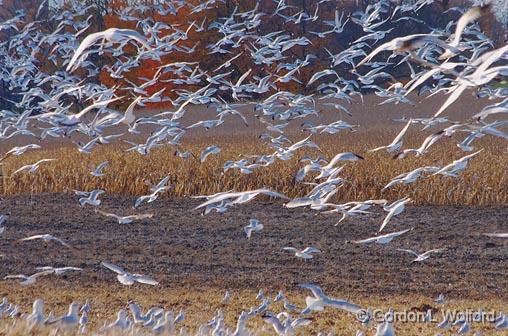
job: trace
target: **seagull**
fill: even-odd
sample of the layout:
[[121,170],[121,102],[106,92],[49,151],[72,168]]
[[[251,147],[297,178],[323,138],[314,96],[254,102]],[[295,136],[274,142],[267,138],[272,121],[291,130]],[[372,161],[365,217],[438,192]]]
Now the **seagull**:
[[221,302],[224,305],[228,305],[231,301],[231,295],[228,290],[227,292],[226,290],[226,292]]
[[508,233],[485,233],[482,235],[495,238],[508,238]]
[[55,161],[57,159],[42,159],[33,164],[29,165],[26,165],[18,169],[10,175],[12,176],[18,173],[26,170],[30,173],[33,173],[38,170],[40,164],[47,162]]
[[55,241],[68,248],[71,248],[71,246],[61,239],[54,236],[50,234],[37,234],[39,235],[35,235],[18,240],[18,242],[25,241],[29,241],[38,239],[42,239],[43,241],[47,243],[51,241]]
[[387,312],[384,318],[384,322],[377,325],[376,332],[375,336],[395,336],[395,331],[393,325],[393,317],[391,312]]
[[83,197],[79,199],[80,206],[82,207],[88,204],[93,206],[97,206],[101,204],[101,200],[97,198],[105,192],[106,191],[101,189],[97,189],[88,193],[88,197]]
[[117,277],[118,280],[121,284],[129,286],[137,282],[141,283],[155,286],[159,284],[158,282],[147,276],[139,274],[132,274],[126,271],[120,267],[111,263],[102,261],[101,265],[118,274]]
[[83,312],[89,313],[90,312],[92,307],[91,303],[89,299],[87,299],[86,298],[85,303],[81,308],[80,311]]
[[209,155],[214,154],[218,154],[221,150],[219,147],[214,145],[215,146],[210,146],[204,149],[200,155],[200,162],[203,163]]
[[[95,43],[100,40],[106,40],[110,42],[119,42],[127,41],[132,39],[140,43],[148,50],[152,49],[143,35],[134,30],[129,29],[111,28],[107,29],[107,30],[95,33],[89,35],[84,39],[76,50],[73,56],[69,62],[67,66],[66,71],[71,72],[75,70],[84,59],[84,57],[81,57],[86,49]],[[81,58],[80,63],[77,61]]]
[[311,284],[300,284],[299,287],[310,290],[314,296],[310,297],[311,296],[306,297],[306,302],[307,308],[303,311],[323,311],[325,306],[328,306],[345,310],[354,314],[358,313],[361,309],[361,307],[353,303],[344,300],[334,299],[329,297],[325,295],[321,288],[315,285]]
[[36,267],[37,270],[42,271],[48,271],[53,273],[57,275],[60,275],[65,273],[69,271],[83,271],[83,269],[82,268],[74,267],[57,267],[47,266],[44,266],[40,267]]
[[465,156],[459,159],[455,160],[451,163],[442,168],[433,174],[433,175],[437,175],[439,174],[447,176],[456,177],[458,173],[466,168],[470,159],[471,159],[478,154],[484,150],[482,148],[481,150]]
[[260,221],[256,219],[250,219],[249,221],[249,225],[248,225],[244,227],[244,231],[248,239],[250,239],[252,232],[260,232],[264,227],[262,223],[260,223]]
[[443,248],[439,249],[433,249],[420,254],[412,250],[408,249],[398,249],[396,250],[401,251],[409,253],[415,256],[417,258],[412,261],[413,262],[419,262],[423,261],[427,259],[434,253],[439,253],[445,250],[446,249]]
[[272,191],[268,189],[262,188],[263,189],[250,190],[252,191],[236,192],[229,191],[227,192],[223,192],[208,196],[198,196],[195,198],[208,198],[205,202],[197,206],[195,209],[199,209],[213,204],[222,202],[227,201],[231,204],[241,204],[246,203],[250,201],[260,194],[272,197],[278,197],[289,201],[289,198],[282,194]]
[[387,234],[356,241],[353,241],[354,243],[359,244],[368,244],[373,243],[382,244],[386,244],[390,242],[395,238],[399,236],[412,230],[413,229],[408,229],[404,230]]
[[102,171],[104,168],[108,166],[108,161],[105,161],[101,163],[90,173],[93,176],[97,177],[101,177],[105,175],[104,174]]
[[9,218],[9,214],[3,214],[1,215],[0,216],[0,226],[4,224],[8,219]]
[[24,286],[34,284],[39,276],[48,275],[54,273],[51,271],[41,271],[43,272],[38,272],[29,276],[21,274],[17,275],[8,275],[3,278],[6,279],[24,279],[19,283]]
[[32,313],[26,317],[26,319],[30,325],[35,325],[42,324],[45,320],[46,318],[44,314],[44,301],[41,299],[37,299],[33,302],[32,307]]
[[448,329],[450,327],[449,320],[449,316],[445,314],[445,316],[443,316],[443,320],[439,323],[437,325],[438,328],[444,329]]
[[381,146],[370,150],[369,152],[375,152],[380,150],[385,149],[390,153],[393,154],[399,151],[401,147],[403,142],[402,139],[407,131],[409,127],[412,123],[412,119],[409,119],[407,123],[404,127],[390,144],[386,146]]
[[14,147],[7,152],[4,156],[0,158],[0,162],[12,155],[17,156],[19,156],[23,154],[28,150],[33,149],[40,149],[41,147],[40,145],[34,144],[27,144],[29,145],[22,146],[18,146]]
[[408,184],[413,183],[420,177],[423,172],[435,172],[441,169],[439,168],[441,167],[427,166],[425,167],[420,167],[410,172],[401,174],[393,178],[389,183],[384,186],[381,190],[382,191],[393,186],[397,184]]
[[79,326],[79,333],[84,334],[86,331],[87,325],[89,322],[88,311],[83,311],[81,308],[82,313],[80,317],[78,322]]
[[364,64],[368,62],[378,54],[385,51],[408,52],[415,49],[423,46],[428,43],[434,44],[439,46],[443,49],[448,50],[455,53],[461,52],[456,48],[450,45],[439,39],[436,35],[422,34],[415,34],[396,38],[390,41],[383,44],[374,50],[361,61],[357,64],[355,68],[357,68]]
[[443,294],[441,293],[435,300],[436,303],[439,304],[444,304],[445,302],[445,298]]
[[130,320],[129,320],[127,315],[127,311],[123,309],[122,309],[117,312],[117,317],[115,321],[108,325],[102,328],[101,331],[121,330],[125,330],[129,328],[131,324]]
[[[485,15],[490,11],[491,5],[490,3],[486,3],[478,6],[474,6],[464,13],[457,22],[453,40],[449,45],[455,48],[459,46],[462,35],[467,25],[471,22],[476,20]],[[451,49],[447,49],[439,58],[441,60],[447,59],[454,56],[455,54]]]
[[296,257],[306,260],[314,258],[313,253],[320,253],[322,252],[318,249],[314,247],[307,247],[303,250],[299,250],[293,247],[284,247],[283,250],[292,252],[294,253]]
[[408,197],[404,198],[396,201],[389,205],[387,205],[383,206],[383,209],[388,212],[388,213],[383,222],[378,232],[381,232],[388,223],[392,217],[396,216],[403,212],[405,208],[405,204],[406,204],[412,200]]
[[[271,324],[277,334],[281,336],[291,335],[295,335],[295,329],[301,326],[305,326],[310,324],[313,320],[309,318],[298,318],[293,321],[289,314],[285,312],[281,313],[276,316],[272,312],[267,312],[263,314],[262,319],[267,323]],[[285,319],[281,321],[281,318],[285,318]]]
[[2,225],[7,221],[7,220],[9,217],[9,215],[0,215],[0,235],[2,235],[5,231],[5,226]]
[[471,328],[470,325],[467,320],[461,325],[461,326],[458,331],[458,334],[461,335],[469,333]]
[[153,214],[143,214],[124,216],[120,216],[112,213],[108,213],[95,208],[95,212],[99,213],[105,216],[115,218],[118,222],[120,224],[129,224],[136,220],[151,218],[153,217]]
[[154,307],[149,309],[147,313],[143,315],[143,314],[139,305],[134,302],[130,302],[129,304],[129,308],[130,310],[135,324],[144,324],[148,322],[152,317],[154,315],[161,313],[161,308]]
[[508,329],[508,318],[505,316],[507,315],[504,315],[496,322],[495,327],[496,330],[503,330]]
[[159,196],[159,194],[165,191],[169,190],[170,186],[166,185],[169,180],[170,176],[169,175],[164,178],[156,185],[151,187],[150,190],[152,193],[148,195],[144,195],[137,198],[134,205],[134,209],[138,207],[144,202],[150,203],[156,200]]
[[78,325],[79,321],[79,312],[80,304],[77,302],[72,302],[70,306],[67,314],[60,317],[52,320],[50,321],[46,321],[46,324],[57,324],[63,327],[69,328]]

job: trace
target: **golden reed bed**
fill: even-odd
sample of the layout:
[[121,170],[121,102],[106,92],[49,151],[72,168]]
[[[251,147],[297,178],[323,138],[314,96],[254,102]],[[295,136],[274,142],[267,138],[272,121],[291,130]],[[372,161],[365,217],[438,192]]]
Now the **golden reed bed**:
[[[124,152],[128,146],[122,142],[106,145],[97,146],[90,155],[79,153],[75,147],[61,144],[43,149],[26,153],[20,157],[11,157],[4,160],[2,167],[3,176],[0,191],[5,195],[28,193],[54,193],[69,192],[73,189],[90,190],[98,188],[105,189],[109,194],[138,195],[146,194],[149,188],[145,181],[156,183],[166,175],[170,175],[172,189],[164,196],[179,197],[211,194],[232,189],[238,191],[267,187],[292,197],[303,196],[311,187],[294,181],[295,174],[305,163],[297,161],[303,154],[309,154],[314,158],[321,154],[329,161],[337,152],[352,151],[365,157],[363,161],[346,163],[341,176],[348,181],[331,201],[336,202],[382,198],[393,200],[406,196],[412,197],[414,204],[465,205],[495,205],[508,204],[508,154],[506,141],[487,136],[474,142],[475,150],[485,148],[482,152],[470,161],[469,167],[456,178],[437,176],[422,179],[408,186],[399,185],[381,192],[384,185],[395,176],[422,166],[443,166],[469,153],[462,152],[456,145],[465,135],[444,139],[430,149],[429,153],[421,157],[409,156],[401,160],[394,159],[386,152],[367,153],[369,149],[389,143],[397,133],[399,129],[378,129],[358,132],[345,132],[335,135],[319,135],[311,137],[320,147],[323,152],[299,150],[291,161],[277,161],[274,165],[257,169],[251,174],[242,174],[237,170],[223,173],[222,164],[228,160],[238,160],[248,155],[273,153],[274,150],[252,135],[235,135],[187,137],[181,148],[192,151],[197,156],[207,146],[215,144],[221,147],[221,153],[209,156],[203,164],[192,158],[184,160],[174,155],[175,147],[171,146],[155,149],[149,155],[143,156],[136,152]],[[24,172],[11,176],[14,171],[23,165],[32,163],[43,158],[54,158],[58,160],[41,165],[37,173],[29,174]],[[416,148],[429,132],[414,131],[406,135],[403,148]],[[95,178],[89,173],[98,163],[108,160],[109,165],[105,170],[106,176]],[[306,134],[296,133],[289,136],[295,141],[302,139]],[[309,174],[305,181],[311,181],[315,175]]]

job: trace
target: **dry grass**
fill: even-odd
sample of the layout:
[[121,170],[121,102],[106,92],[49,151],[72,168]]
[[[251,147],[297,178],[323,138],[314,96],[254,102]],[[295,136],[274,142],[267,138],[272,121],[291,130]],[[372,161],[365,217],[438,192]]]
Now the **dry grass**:
[[[209,156],[203,165],[193,159],[184,160],[174,156],[174,147],[155,148],[149,155],[143,156],[135,152],[124,152],[126,147],[119,143],[95,148],[92,155],[81,154],[74,147],[62,146],[24,153],[21,157],[4,160],[1,191],[5,195],[48,192],[53,193],[66,192],[72,189],[87,190],[102,188],[111,194],[138,195],[146,194],[148,190],[145,180],[157,182],[169,173],[172,187],[166,196],[179,197],[214,193],[232,189],[240,191],[263,187],[267,187],[292,197],[303,196],[310,187],[294,181],[294,177],[299,168],[303,166],[297,159],[307,152],[301,149],[290,161],[278,161],[271,166],[259,168],[251,174],[242,174],[238,171],[222,172],[222,165],[227,160],[238,160],[250,154],[269,154],[274,151],[254,136],[224,136],[217,138],[204,136],[184,144],[183,147],[198,155],[207,145],[216,144],[222,148],[221,154]],[[341,151],[352,151],[364,156],[365,160],[347,164],[341,176],[348,180],[334,200],[338,202],[376,198],[397,199],[407,195],[417,204],[444,204],[481,205],[508,204],[508,154],[505,141],[486,137],[475,142],[476,149],[485,148],[482,153],[470,161],[468,168],[457,179],[438,176],[422,179],[409,186],[397,186],[381,192],[382,187],[393,177],[421,166],[430,165],[443,166],[467,154],[454,146],[461,138],[446,139],[434,146],[429,153],[419,158],[411,156],[401,160],[392,159],[386,152],[366,153],[369,148],[389,143],[398,130],[378,130],[354,133],[346,132],[337,135],[317,136],[312,138],[322,149],[322,155],[329,159]],[[11,177],[11,173],[23,165],[33,163],[42,158],[55,158],[59,160],[43,165],[35,174],[21,173]],[[421,132],[407,134],[403,148],[416,148],[427,135]],[[110,162],[105,171],[106,176],[95,178],[89,174],[95,165],[106,160]],[[292,135],[293,141],[303,138],[302,134]],[[315,151],[307,153],[315,157],[321,153]]]
[[[54,309],[57,315],[65,312],[67,306],[73,299],[82,302],[88,297],[93,297],[90,319],[90,331],[96,331],[105,324],[114,321],[117,309],[126,308],[128,300],[133,299],[145,309],[155,305],[178,312],[179,309],[184,309],[186,317],[182,325],[190,332],[195,332],[197,327],[212,318],[217,309],[223,310],[227,327],[234,329],[236,325],[236,319],[240,312],[259,305],[260,301],[255,301],[256,291],[232,291],[232,301],[227,307],[220,303],[225,292],[209,288],[189,290],[181,289],[169,289],[159,292],[139,287],[135,288],[117,287],[113,295],[111,285],[103,286],[98,285],[91,288],[77,288],[60,290],[60,295],[56,298],[52,287],[39,287],[36,291],[28,289],[14,290],[10,293],[11,300],[21,304],[22,311],[30,311],[31,300],[36,297],[42,297],[47,303],[47,310]],[[434,318],[440,322],[442,318],[442,310],[461,311],[476,311],[481,308],[485,312],[494,311],[498,312],[507,309],[506,302],[496,299],[477,301],[468,301],[461,299],[451,299],[443,306],[436,305],[432,298],[417,296],[391,297],[389,299],[373,296],[366,298],[351,298],[340,293],[329,293],[336,297],[347,298],[362,306],[385,311],[392,307],[396,312],[409,311],[424,311],[435,308]],[[299,334],[316,334],[320,331],[337,335],[354,335],[357,330],[365,330],[353,315],[340,310],[327,308],[326,311],[312,314],[314,320],[311,325],[298,329]],[[437,328],[435,323],[423,323],[395,322],[397,335],[432,335],[444,331]],[[29,332],[24,323],[15,323],[5,319],[0,321],[0,335],[53,335],[50,329],[38,328]],[[270,326],[263,322],[259,316],[248,321],[248,327],[259,335],[269,335],[274,334]],[[285,292],[289,300],[300,307],[304,306],[304,298],[307,293],[303,291]],[[486,333],[494,329],[491,323],[474,323],[472,329]],[[283,310],[281,302],[270,305],[270,310],[276,313]],[[374,322],[369,328],[367,334],[373,334],[376,326]],[[142,331],[138,330],[129,335],[142,335]],[[276,292],[268,294],[273,297]]]

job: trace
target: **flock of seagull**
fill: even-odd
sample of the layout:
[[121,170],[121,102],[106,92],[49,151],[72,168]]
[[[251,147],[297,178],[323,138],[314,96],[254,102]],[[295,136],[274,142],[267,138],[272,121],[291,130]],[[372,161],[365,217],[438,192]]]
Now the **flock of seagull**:
[[[267,129],[259,138],[273,148],[273,153],[247,156],[239,160],[224,162],[223,171],[236,170],[248,174],[277,162],[291,160],[300,149],[320,150],[312,139],[315,134],[332,134],[357,128],[343,120],[317,125],[307,120],[300,127],[311,135],[293,142],[284,132],[290,121],[320,114],[315,104],[321,103],[350,115],[347,105],[369,90],[385,100],[380,104],[412,104],[412,93],[432,95],[443,93],[449,96],[431,118],[400,119],[405,125],[391,143],[375,148],[369,152],[384,151],[401,161],[409,155],[425,156],[433,145],[456,134],[465,134],[465,139],[456,145],[465,155],[443,166],[424,166],[392,178],[384,189],[434,175],[456,178],[484,149],[474,150],[474,140],[487,136],[508,140],[508,134],[501,129],[508,125],[508,120],[490,121],[492,117],[508,113],[508,89],[493,84],[508,73],[508,46],[496,47],[475,22],[491,10],[490,3],[477,4],[468,9],[450,8],[461,16],[443,28],[427,27],[428,32],[389,39],[392,24],[406,20],[414,20],[420,10],[433,4],[433,0],[402,1],[398,6],[387,0],[374,1],[363,10],[347,13],[336,9],[332,20],[321,20],[320,8],[332,0],[315,1],[308,12],[283,0],[272,0],[276,10],[268,14],[258,1],[255,7],[243,12],[237,7],[227,17],[218,17],[212,23],[191,21],[186,26],[161,23],[146,14],[156,11],[160,16],[175,15],[184,8],[194,15],[214,10],[221,0],[207,0],[195,5],[182,0],[166,0],[153,5],[127,7],[115,13],[126,23],[135,23],[136,29],[113,28],[91,33],[90,8],[73,2],[72,9],[59,11],[51,20],[59,23],[53,31],[42,30],[41,6],[32,22],[26,22],[26,13],[20,9],[13,18],[0,23],[0,33],[7,36],[0,44],[0,76],[17,98],[8,101],[10,108],[0,111],[0,141],[23,138],[40,142],[12,148],[1,157],[0,161],[42,148],[42,141],[52,138],[70,138],[73,133],[89,138],[87,143],[75,142],[77,150],[84,155],[93,155],[94,147],[123,138],[124,134],[111,134],[111,127],[124,127],[128,134],[140,134],[139,127],[147,124],[155,128],[142,143],[125,140],[130,146],[127,150],[147,156],[155,147],[174,146],[176,156],[184,160],[194,157],[202,163],[210,156],[219,154],[222,148],[212,144],[196,155],[181,148],[182,138],[198,128],[210,129],[221,126],[228,117],[239,118],[248,126],[248,120],[238,108],[253,105],[255,116]],[[349,218],[371,213],[371,207],[379,207],[387,214],[372,237],[350,242],[358,244],[387,244],[401,235],[410,234],[413,228],[387,233],[391,219],[401,214],[411,201],[409,197],[390,201],[383,199],[365,200],[334,204],[331,199],[347,181],[340,176],[343,166],[365,159],[356,153],[342,152],[331,158],[304,156],[300,161],[306,164],[295,174],[295,182],[314,187],[306,195],[292,199],[267,188],[245,191],[230,190],[212,195],[194,197],[203,200],[196,208],[205,215],[213,211],[223,213],[233,206],[249,202],[259,196],[283,199],[287,208],[302,207],[342,215],[337,224]],[[332,307],[357,315],[363,308],[353,303],[329,297],[316,285],[302,283],[301,288],[311,291],[302,310],[293,305],[280,292],[273,300],[259,293],[260,306],[241,313],[235,330],[227,327],[221,310],[197,331],[201,335],[247,335],[256,332],[247,328],[247,320],[259,315],[279,335],[293,335],[298,328],[313,323],[312,312]],[[144,313],[135,302],[129,304],[131,316],[122,308],[114,322],[106,324],[99,332],[126,331],[139,327],[156,334],[174,334],[185,315],[155,307]],[[72,303],[67,314],[59,317],[45,315],[43,300],[34,300],[32,313],[22,314],[18,306],[5,299],[0,305],[0,317],[23,317],[31,326],[44,325],[86,332],[91,304]],[[327,48],[328,68],[316,71],[305,83],[301,75],[318,56],[307,53],[300,60],[293,50],[311,45],[311,40],[340,35],[353,25],[360,27],[364,34],[336,54]],[[214,69],[201,69],[199,62],[176,62],[160,65],[152,78],[142,78],[136,83],[123,77],[143,61],[160,62],[161,58],[175,53],[192,54],[202,47],[211,55],[221,54],[226,61]],[[452,120],[444,113],[467,90],[477,90],[478,97],[487,97],[495,102],[461,122]],[[154,216],[148,213],[125,216],[100,210],[101,198],[107,191],[98,189],[88,191],[74,190],[80,207],[94,207],[97,213],[125,225]],[[260,34],[264,16],[278,16],[287,25],[297,26],[304,22],[322,22],[323,31],[309,31],[299,37],[281,30]],[[159,282],[148,275],[132,273],[108,261],[101,261],[102,267],[113,272],[122,285],[142,284],[156,286]],[[42,266],[32,275],[6,275],[3,279],[15,279],[22,285],[33,285],[39,277],[81,271],[82,268]],[[171,187],[168,175],[135,200],[134,210],[153,202]],[[184,125],[182,119],[191,105],[205,105],[216,110],[217,118]],[[419,124],[425,129],[439,127],[416,148],[403,148],[407,130]],[[205,46],[187,46],[189,33],[214,30],[220,38]],[[17,240],[25,245],[40,240],[72,248],[72,244],[47,232]],[[135,113],[150,103],[172,104],[173,110],[141,118]],[[55,158],[46,158],[14,170],[8,178],[23,174],[36,174],[41,164],[50,167]],[[446,251],[446,245],[422,253],[409,249],[400,249],[418,263]],[[320,250],[311,246],[303,248],[286,246],[283,250],[309,262]],[[262,234],[263,224],[253,217],[243,229],[248,240]],[[149,88],[161,83],[194,87],[172,91],[178,98],[170,99],[165,88],[150,95]],[[459,335],[473,331],[469,320],[441,322],[440,327],[457,326]],[[385,321],[377,325],[375,336],[395,335],[389,312]],[[280,85],[293,82],[316,90],[308,95],[282,90]],[[102,69],[125,86],[108,87],[95,79]],[[397,67],[407,67],[411,79],[404,85],[388,72]],[[261,71],[255,76],[251,68],[241,74],[235,65],[244,62],[248,57]],[[106,160],[89,172],[97,179],[109,173]],[[501,313],[493,326],[499,330],[508,328],[508,319]],[[113,61],[101,69],[95,62],[106,52]],[[275,314],[269,310],[271,303],[282,301],[285,311]],[[8,227],[8,215],[0,215],[0,236]],[[489,238],[508,239],[508,233],[485,233]],[[126,111],[118,111],[111,104],[128,101]],[[55,71],[48,72],[41,64],[40,54]],[[352,79],[344,78],[336,71],[348,69]],[[373,321],[369,316],[361,325],[367,326]],[[230,302],[230,294],[226,293],[223,304]]]

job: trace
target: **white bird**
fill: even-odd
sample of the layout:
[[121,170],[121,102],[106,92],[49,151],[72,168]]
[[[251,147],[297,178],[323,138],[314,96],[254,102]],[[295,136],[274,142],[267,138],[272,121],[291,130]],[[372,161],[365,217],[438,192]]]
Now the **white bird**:
[[101,163],[90,173],[92,176],[99,177],[104,176],[103,169],[108,166],[108,161],[105,161]]
[[26,321],[31,325],[35,325],[42,324],[46,319],[46,317],[44,313],[44,301],[41,299],[37,299],[33,302],[32,309],[32,313],[30,314],[26,317]]
[[316,253],[320,253],[322,252],[318,249],[314,247],[307,247],[303,250],[299,250],[293,247],[283,247],[283,250],[292,252],[294,253],[296,257],[306,260],[312,259],[314,257],[313,254]]
[[69,328],[76,326],[79,322],[79,312],[80,304],[77,302],[72,302],[69,307],[68,313],[67,314],[57,318],[50,321],[46,321],[47,324],[58,324],[60,327]]
[[142,283],[143,284],[154,285],[154,286],[159,284],[158,282],[147,276],[139,274],[132,274],[126,271],[120,267],[116,265],[112,264],[108,262],[102,262],[101,265],[116,273],[117,273],[117,279],[121,284],[130,286],[136,282]]
[[41,267],[36,267],[37,270],[42,271],[48,271],[53,273],[57,275],[60,275],[70,271],[83,271],[83,269],[78,267],[73,267],[69,266],[65,267],[57,267],[47,266],[43,266]]
[[412,262],[419,262],[423,261],[427,259],[434,253],[439,253],[445,250],[446,249],[443,248],[439,249],[433,249],[420,254],[412,250],[408,249],[398,249],[396,250],[401,251],[409,253],[416,257]]
[[508,329],[508,320],[506,316],[507,315],[502,315],[502,318],[500,320],[499,319],[495,325],[495,329],[498,330],[503,330]]
[[389,205],[387,205],[383,206],[383,209],[388,212],[388,213],[381,225],[380,230],[379,228],[378,232],[381,232],[391,219],[393,217],[398,215],[403,212],[405,208],[405,204],[406,204],[412,200],[408,197],[404,198],[396,201]]
[[449,50],[457,54],[459,51],[458,49],[448,44],[441,40],[437,36],[426,34],[415,34],[396,38],[390,41],[383,44],[375,49],[361,61],[356,65],[356,69],[357,68],[369,61],[378,54],[385,51],[408,52],[412,50],[423,46],[429,43],[437,45],[446,50]]
[[99,213],[107,217],[111,217],[116,219],[117,220],[119,224],[129,224],[136,220],[146,219],[154,217],[153,216],[153,214],[140,214],[136,215],[120,216],[112,213],[108,213],[95,208],[95,212]]
[[3,225],[7,220],[9,217],[9,215],[5,215],[3,214],[1,215],[0,216],[0,235],[2,235],[5,231],[6,228]]
[[117,316],[115,321],[104,327],[103,327],[101,331],[120,331],[127,330],[130,326],[131,324],[129,319],[128,318],[126,310],[122,309],[117,312]]
[[404,127],[390,144],[386,146],[381,146],[370,150],[369,152],[373,152],[378,151],[384,149],[386,149],[388,152],[393,154],[399,151],[403,143],[402,139],[409,127],[412,123],[412,119],[409,119],[407,123]]
[[159,320],[157,324],[157,325],[152,328],[152,333],[156,334],[157,335],[171,335],[175,334],[175,324],[174,320],[175,320],[173,311],[170,310],[164,313],[164,317]]
[[154,201],[158,198],[159,194],[170,189],[170,185],[166,185],[169,180],[170,176],[168,175],[160,181],[157,185],[153,186],[150,188],[151,194],[138,197],[135,202],[134,207],[135,208],[139,207],[143,202],[145,202],[150,203]]
[[358,313],[361,309],[361,307],[353,303],[344,300],[336,299],[331,298],[325,295],[321,288],[315,285],[311,284],[300,284],[299,287],[310,290],[314,296],[310,297],[311,296],[306,297],[306,303],[307,307],[304,311],[323,311],[325,306],[329,306],[335,308],[339,308],[354,314]]
[[483,235],[490,237],[497,238],[508,238],[508,233],[484,233]]
[[203,163],[209,155],[214,154],[218,154],[221,150],[218,146],[212,145],[214,146],[210,146],[204,149],[200,155],[200,162]]
[[230,293],[228,292],[230,291],[226,291],[226,292],[221,302],[223,305],[227,305],[231,302],[231,298],[232,298]]
[[445,298],[443,294],[441,293],[435,300],[436,303],[439,304],[444,304],[445,302]]
[[[271,324],[277,334],[281,336],[291,336],[295,334],[295,329],[301,326],[305,326],[310,324],[313,320],[309,318],[298,318],[293,321],[289,314],[285,312],[281,313],[276,316],[270,312],[266,312],[262,317],[265,322]],[[285,320],[281,320],[282,317]]]
[[15,171],[10,175],[12,176],[18,173],[26,170],[30,173],[33,173],[38,170],[40,164],[47,162],[55,161],[57,159],[42,159],[33,164],[23,166]]
[[391,315],[393,313],[389,312],[385,314],[384,322],[377,325],[376,332],[375,336],[395,336],[395,331],[393,325],[393,319]]
[[437,327],[443,329],[448,329],[450,326],[449,319],[449,315],[445,314],[444,313],[443,319],[438,325],[437,323]]
[[125,111],[123,117],[122,117],[116,122],[117,124],[121,123],[125,124],[129,127],[129,131],[132,131],[132,123],[136,122],[136,117],[134,113],[134,110],[137,105],[141,102],[142,97],[138,96],[133,102],[131,102]]
[[79,333],[83,334],[86,333],[86,329],[89,322],[88,311],[83,311],[81,308],[82,313],[80,317],[78,322],[79,326]]
[[410,172],[401,174],[393,178],[389,183],[384,186],[381,190],[384,190],[393,186],[397,184],[406,184],[406,185],[414,182],[420,177],[423,172],[434,172],[438,171],[441,167],[427,166],[425,167],[420,167]]
[[248,225],[244,227],[244,231],[248,239],[249,237],[249,240],[253,232],[260,232],[264,227],[264,226],[259,220],[255,219],[250,219],[249,221],[249,225]]
[[254,190],[241,192],[230,192],[232,191],[218,193],[213,195],[207,196],[198,196],[194,198],[207,198],[207,201],[197,206],[195,209],[199,209],[213,204],[222,202],[227,201],[231,204],[243,204],[249,202],[257,196],[261,194],[272,197],[278,197],[289,201],[289,198],[282,194],[270,190],[268,189],[263,188]]
[[3,278],[6,279],[21,279],[23,280],[18,283],[24,286],[33,284],[35,283],[37,278],[44,275],[48,275],[54,273],[51,271],[41,271],[43,272],[38,272],[29,276],[23,274],[15,275],[8,275]]
[[1,215],[0,216],[0,225],[2,225],[8,220],[9,216],[8,214],[3,214]]
[[[474,6],[464,13],[457,22],[456,27],[454,34],[454,38],[450,44],[450,46],[456,48],[459,46],[462,35],[466,27],[469,23],[478,19],[488,13],[491,7],[491,3],[486,3],[478,6]],[[442,60],[455,56],[455,53],[451,49],[447,49],[445,53],[444,53],[438,58]]]
[[7,152],[4,156],[0,158],[0,162],[4,160],[8,157],[12,155],[17,156],[19,156],[25,153],[27,150],[32,149],[40,149],[41,147],[40,145],[34,144],[27,144],[29,145],[22,146],[18,146],[14,147]]
[[88,193],[88,197],[83,197],[79,199],[80,206],[82,207],[88,204],[93,206],[97,206],[101,204],[101,200],[97,198],[105,192],[106,191],[101,189],[97,189]]
[[129,304],[129,308],[131,312],[131,314],[133,318],[133,322],[136,324],[144,324],[149,321],[152,317],[152,315],[153,315],[159,312],[160,308],[158,308],[154,307],[148,310],[146,314],[143,314],[139,305],[134,302],[130,302]]
[[458,334],[461,335],[469,333],[471,329],[469,322],[466,320],[460,327],[458,331]]
[[482,151],[484,150],[482,148],[481,150],[465,156],[459,159],[455,160],[451,163],[445,166],[433,174],[433,175],[437,175],[439,174],[447,176],[456,177],[458,173],[466,168],[470,159],[471,159]]
[[[339,161],[357,161],[365,159],[357,154],[350,152],[342,152],[344,153],[339,153],[334,156],[327,165],[326,165],[316,170],[320,170],[320,174],[315,178],[317,179],[326,178],[334,175],[338,173],[342,168],[335,167]],[[303,176],[297,179],[303,179]]]
[[263,300],[265,297],[264,291],[261,287],[261,290],[260,288],[255,298],[257,300]]
[[76,62],[81,58],[81,62],[85,60],[82,56],[85,50],[95,43],[100,40],[106,40],[113,43],[114,42],[118,43],[126,41],[133,39],[143,45],[147,50],[152,50],[148,42],[143,35],[134,30],[128,29],[110,28],[106,30],[88,35],[85,39],[84,39],[76,50],[68,65],[67,66],[66,71],[71,72],[79,66],[80,62]]
[[61,239],[54,236],[50,234],[37,234],[39,235],[34,235],[29,237],[23,238],[18,240],[18,242],[25,241],[29,241],[38,239],[42,239],[44,242],[49,243],[50,241],[54,241],[68,248],[72,247],[67,243]]
[[373,243],[382,244],[386,244],[390,242],[395,238],[403,234],[408,232],[413,229],[408,229],[400,231],[386,234],[385,235],[377,236],[361,240],[355,241],[353,241],[354,243],[359,244],[368,244]]
[[89,299],[87,299],[86,298],[85,303],[81,308],[80,310],[81,312],[85,312],[89,313],[90,312],[92,307],[91,303]]

